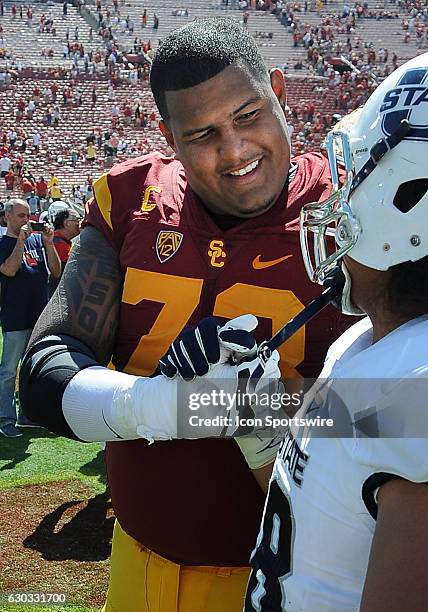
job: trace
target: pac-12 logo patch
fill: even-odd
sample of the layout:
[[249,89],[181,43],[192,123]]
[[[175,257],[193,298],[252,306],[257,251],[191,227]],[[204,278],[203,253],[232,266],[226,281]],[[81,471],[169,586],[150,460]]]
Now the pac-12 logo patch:
[[183,238],[183,234],[179,232],[173,231],[167,231],[163,230],[158,233],[156,241],[156,253],[160,263],[164,263],[174,255],[178,250],[181,245]]
[[410,125],[410,129],[404,140],[428,140],[428,67],[426,68],[416,68],[407,70],[401,77],[395,88],[388,91],[385,95],[379,111],[382,117],[381,129],[386,136],[390,136],[396,130],[403,119],[409,120]]

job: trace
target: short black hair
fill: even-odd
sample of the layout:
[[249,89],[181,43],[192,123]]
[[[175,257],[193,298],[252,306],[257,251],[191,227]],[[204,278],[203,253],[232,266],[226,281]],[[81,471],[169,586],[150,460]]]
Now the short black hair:
[[218,74],[226,68],[233,64],[247,68],[251,74],[260,80],[268,79],[268,72],[254,39],[234,18],[222,17],[211,17],[196,20],[174,31],[166,37],[156,52],[151,69],[150,80],[151,87],[157,107],[164,121],[168,122],[168,112],[165,95],[165,91],[175,91],[192,87],[204,82]]
[[389,311],[400,317],[408,319],[423,315],[428,313],[428,256],[414,262],[408,261],[389,268],[389,273],[384,293],[385,304]]
[[54,230],[59,230],[64,228],[64,222],[69,218],[70,214],[70,210],[67,208],[68,209],[61,210],[57,212],[54,218],[53,224],[54,226]]

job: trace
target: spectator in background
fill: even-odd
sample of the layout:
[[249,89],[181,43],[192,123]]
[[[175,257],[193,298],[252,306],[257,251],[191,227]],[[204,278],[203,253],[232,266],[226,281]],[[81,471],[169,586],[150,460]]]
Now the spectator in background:
[[28,197],[27,198],[27,202],[29,205],[31,214],[33,215],[40,211],[40,199],[38,195],[36,195],[35,191],[32,191]]
[[82,208],[83,206],[84,194],[80,186],[76,186],[78,187],[73,188],[73,199],[74,203],[77,207]]
[[18,366],[24,352],[33,327],[48,301],[48,279],[49,273],[56,277],[61,275],[61,264],[53,243],[54,232],[52,227],[48,225],[42,234],[32,234],[30,220],[30,206],[23,200],[16,198],[5,204],[5,216],[7,223],[7,231],[0,241],[0,279],[2,290],[2,305],[0,316],[3,333],[3,351],[0,367],[0,433],[7,437],[17,437],[23,434],[16,428],[16,407],[14,401],[15,384]]
[[55,106],[53,112],[53,122],[55,126],[58,126],[61,117],[59,107],[57,106]]
[[96,144],[91,143],[87,146],[86,153],[86,160],[90,162],[94,162],[96,158],[97,154],[97,149],[95,145]]
[[64,194],[58,183],[54,183],[49,189],[49,194],[53,202],[61,200]]
[[12,151],[16,143],[17,138],[17,134],[15,130],[12,128],[8,131],[7,138],[8,136],[9,146]]
[[11,191],[13,191],[15,182],[15,174],[11,168],[10,170],[6,175],[4,178],[5,180],[6,186],[6,190]]
[[77,163],[79,159],[79,154],[78,150],[76,146],[72,146],[74,147],[71,149],[70,157],[71,155],[71,162],[73,167],[76,167]]
[[53,243],[61,262],[61,276],[49,279],[49,297],[51,297],[57,286],[66,264],[69,257],[72,246],[72,240],[80,234],[80,218],[74,210],[67,208],[56,213],[53,221],[54,227],[54,234]]
[[4,205],[3,203],[0,208],[0,238],[7,233],[7,222],[5,218],[5,214]]
[[11,164],[11,160],[6,153],[2,158],[0,162],[0,176],[3,178],[7,175],[10,169]]
[[114,161],[114,154],[113,147],[111,146],[109,142],[108,142],[104,145],[105,161],[105,167],[109,167],[108,168],[112,166]]
[[36,104],[37,105],[40,103],[41,91],[38,85],[36,85],[32,93],[34,101]]
[[67,203],[58,199],[57,201],[51,203],[47,209],[47,210],[43,212],[40,216],[39,221],[47,222],[53,225],[56,215],[61,211],[68,209],[69,207]]
[[151,129],[156,129],[158,126],[158,122],[156,118],[156,113],[153,111],[152,111],[149,116],[149,125]]
[[118,136],[116,132],[114,132],[111,137],[110,140],[110,144],[113,150],[113,155],[116,156],[117,156],[119,141],[119,140]]
[[34,132],[32,137],[34,150],[38,153],[40,149],[41,139],[41,135],[39,131],[37,130]]
[[91,133],[86,136],[86,144],[88,145],[92,143],[93,144],[95,144],[96,139],[96,135],[94,129],[95,128],[92,128]]
[[[15,173],[17,177],[21,177],[23,172],[24,160],[23,154],[19,154],[16,158],[13,164],[13,170]],[[28,190],[31,191],[31,189]]]
[[45,198],[47,197],[48,189],[48,185],[44,179],[43,177],[40,177],[38,181],[36,183],[36,193],[39,198]]
[[59,181],[55,174],[55,173],[52,172],[51,175],[48,185],[49,190],[50,189],[54,186],[59,184]]
[[20,181],[20,185],[21,191],[25,194],[30,194],[35,191],[36,186],[35,183],[34,179],[31,174],[27,173],[26,174],[21,176]]
[[30,99],[26,107],[25,106],[25,111],[27,118],[32,119],[33,117],[33,115],[36,109],[36,105],[34,101],[35,100]]

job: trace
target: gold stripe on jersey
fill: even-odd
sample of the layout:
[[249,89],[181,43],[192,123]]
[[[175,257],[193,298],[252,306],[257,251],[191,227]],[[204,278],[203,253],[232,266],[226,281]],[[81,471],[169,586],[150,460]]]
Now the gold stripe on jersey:
[[107,174],[104,174],[95,181],[94,186],[94,194],[100,211],[105,221],[110,228],[113,229],[111,219],[111,215],[112,199],[109,187],[108,188]]

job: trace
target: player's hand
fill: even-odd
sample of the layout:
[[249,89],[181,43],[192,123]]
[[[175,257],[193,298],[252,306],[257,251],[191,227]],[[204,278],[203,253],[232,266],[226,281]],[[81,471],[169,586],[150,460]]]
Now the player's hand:
[[241,392],[250,395],[255,394],[256,396],[262,393],[270,391],[270,392],[277,391],[280,385],[281,373],[278,365],[280,358],[278,351],[274,350],[265,364],[261,362],[258,356],[249,361],[244,361],[237,365],[238,383],[238,387]]
[[209,317],[202,320],[196,328],[190,328],[185,330],[179,339],[173,342],[169,350],[159,362],[161,371],[167,377],[172,378],[178,375],[187,380],[191,380],[196,376],[205,376],[209,371],[211,366],[215,364],[226,364],[232,357],[236,362],[255,354],[258,345],[252,334],[258,323],[257,318],[252,315],[242,315],[222,325],[222,321],[215,317]]
[[[218,392],[223,390],[223,394],[218,393],[218,398],[223,397],[229,411],[232,425],[221,435],[232,436],[242,436],[266,429],[264,425],[256,428],[246,426],[246,420],[258,417],[264,424],[264,417],[271,412],[271,395],[284,392],[279,365],[280,355],[275,350],[265,364],[257,357],[239,364],[219,363],[212,366],[206,375],[196,379],[193,383],[188,383],[192,389],[192,393],[196,391],[200,392],[215,387]],[[226,406],[218,402],[216,407],[208,406],[203,416],[213,416],[224,413]],[[231,397],[235,398],[233,406],[229,406]],[[199,409],[198,416],[202,415],[203,409]],[[244,425],[240,425],[241,418]]]
[[[280,358],[278,351],[273,351],[268,361],[264,363],[257,357],[250,361],[240,363],[237,367],[238,380],[236,410],[239,416],[247,418],[263,417],[271,411],[269,397],[273,394],[283,390],[283,386],[281,382],[281,373],[278,365]],[[238,433],[251,433],[247,428],[246,430]]]
[[52,245],[53,243],[54,233],[54,229],[52,225],[46,222],[42,233],[42,238],[45,245]]

